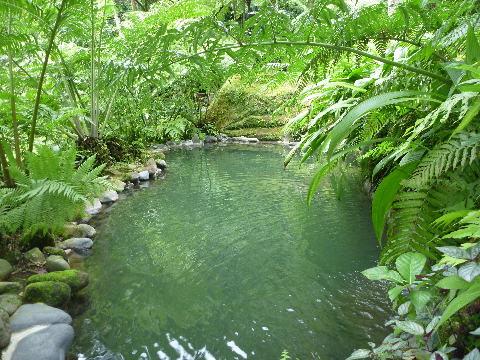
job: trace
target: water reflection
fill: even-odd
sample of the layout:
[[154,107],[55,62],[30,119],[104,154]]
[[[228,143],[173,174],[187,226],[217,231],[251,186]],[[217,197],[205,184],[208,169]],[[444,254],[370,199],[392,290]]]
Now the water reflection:
[[86,359],[278,359],[283,349],[287,349],[293,358],[308,359],[314,354],[330,359],[343,359],[356,347],[364,347],[367,341],[382,338],[386,331],[378,326],[387,315],[384,289],[360,276],[360,271],[375,264],[379,252],[368,215],[368,203],[359,192],[352,173],[347,173],[344,180],[347,185],[342,201],[338,201],[330,184],[326,182],[319,190],[310,210],[306,206],[306,195],[313,169],[306,166],[299,168],[293,163],[285,172],[282,167],[283,154],[280,147],[248,150],[221,148],[169,154],[169,172],[165,179],[121,202],[98,230],[94,255],[85,263],[92,278],[90,288],[94,300],[90,311],[76,320],[76,337],[74,349]]

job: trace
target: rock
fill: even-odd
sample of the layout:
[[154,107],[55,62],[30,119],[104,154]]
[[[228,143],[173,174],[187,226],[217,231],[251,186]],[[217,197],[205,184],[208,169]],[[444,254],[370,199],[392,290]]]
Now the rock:
[[20,296],[16,294],[2,294],[4,295],[0,295],[0,308],[7,312],[10,316],[13,315],[22,304],[22,300]]
[[65,356],[65,360],[78,360],[78,356],[75,354],[71,353],[67,353]]
[[46,247],[44,248],[43,249],[43,253],[47,254],[48,255],[57,255],[62,256],[62,258],[66,261],[68,261],[68,256],[65,250],[53,247]]
[[84,257],[75,252],[70,250],[71,252],[68,257],[68,261],[71,269],[81,269],[83,266],[84,261]]
[[[124,190],[126,186],[125,182],[117,178],[112,178],[107,181],[112,185],[117,188],[117,191],[122,191]],[[132,178],[127,174],[124,174],[122,173],[121,175],[122,179],[129,180]]]
[[71,297],[71,288],[67,284],[63,282],[47,281],[43,281],[39,282],[31,283],[26,286],[23,298],[24,303],[36,303],[40,302],[54,307],[64,308],[69,302]]
[[84,251],[92,247],[93,243],[93,241],[89,238],[73,238],[66,240],[59,244],[58,247],[62,249],[71,249],[77,251]]
[[101,203],[108,203],[115,202],[118,200],[119,196],[117,192],[113,190],[106,190],[102,195],[101,200],[100,198]]
[[85,224],[68,224],[66,225],[65,226],[66,230],[65,235],[66,238],[91,238],[95,236],[96,234],[96,230],[91,225]]
[[95,198],[93,201],[93,205],[91,202],[87,201],[86,203],[85,212],[88,214],[93,215],[97,214],[101,211],[102,207],[102,204],[98,198]]
[[10,342],[11,334],[11,330],[9,314],[8,313],[4,311],[0,311],[0,348],[5,348]]
[[128,173],[131,177],[131,181],[134,182],[138,182],[140,178],[139,173],[135,171],[133,171]]
[[45,266],[47,271],[50,272],[61,271],[66,270],[70,270],[70,267],[67,261],[65,261],[63,257],[59,255],[51,255],[47,258]]
[[20,283],[16,282],[0,282],[0,294],[7,294],[18,293],[21,291],[22,287],[22,286]]
[[150,179],[150,175],[148,171],[147,170],[139,172],[139,180],[144,181],[146,181]]
[[38,247],[37,247],[28,251],[23,255],[25,260],[28,262],[32,261],[33,262],[43,263],[46,260],[45,257]]
[[152,158],[150,158],[150,160],[149,158],[145,164],[145,167],[151,167],[156,168],[156,161]]
[[215,136],[211,136],[207,135],[205,138],[204,142],[207,143],[217,142],[218,140]]
[[192,139],[193,144],[197,145],[201,145],[202,143],[202,142],[199,137],[198,135],[194,135]]
[[166,169],[167,168],[167,164],[165,160],[158,160],[156,163],[158,168],[162,170]]
[[8,261],[4,259],[0,259],[0,281],[2,281],[6,279],[10,276],[13,271],[13,267],[12,266]]
[[80,270],[68,270],[57,272],[43,274],[39,274],[30,276],[27,280],[27,284],[31,284],[39,282],[51,281],[58,282],[62,282],[68,284],[73,292],[76,292],[84,288],[88,285],[89,281],[88,274]]
[[11,344],[3,353],[2,359],[7,360],[52,360],[56,359],[61,360],[65,359],[68,351],[73,343],[74,335],[74,330],[69,324],[54,324],[50,325],[39,325],[12,335]]
[[72,324],[72,317],[64,311],[44,304],[24,304],[18,308],[11,318],[10,321],[11,328],[13,332],[18,332],[20,331],[36,325],[51,324]]

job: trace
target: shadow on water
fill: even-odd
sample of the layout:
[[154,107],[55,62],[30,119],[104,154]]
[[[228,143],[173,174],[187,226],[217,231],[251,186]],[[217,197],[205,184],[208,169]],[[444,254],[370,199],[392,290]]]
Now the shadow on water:
[[244,147],[231,146],[171,152],[166,156],[169,166],[166,178],[140,191],[132,192],[112,210],[107,218],[98,223],[93,255],[84,264],[91,277],[89,288],[93,301],[88,311],[75,319],[76,339],[72,349],[83,359],[278,359],[285,348],[294,359],[340,359],[348,357],[353,349],[367,346],[367,341],[380,342],[388,331],[381,326],[389,314],[386,291],[380,284],[366,280],[359,271],[375,265],[379,251],[369,217],[369,202],[361,192],[356,168],[346,171],[342,201],[337,200],[331,181],[327,180],[318,190],[310,210],[306,205],[306,195],[315,164],[292,164],[284,171],[282,163],[287,150],[274,144]]

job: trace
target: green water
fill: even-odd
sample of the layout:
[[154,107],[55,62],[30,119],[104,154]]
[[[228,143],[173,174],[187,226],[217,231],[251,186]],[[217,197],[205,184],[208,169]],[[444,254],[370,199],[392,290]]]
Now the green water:
[[364,278],[359,272],[376,264],[379,252],[369,217],[369,202],[361,192],[353,169],[345,174],[342,201],[337,200],[331,182],[327,180],[319,189],[310,209],[306,207],[306,195],[315,164],[299,166],[294,162],[284,172],[282,163],[287,150],[277,145],[232,146],[167,153],[168,170],[166,177],[143,189],[131,192],[110,211],[106,220],[98,224],[93,255],[86,260],[85,269],[92,276],[89,288],[93,301],[88,311],[75,319],[76,338],[72,349],[83,359],[251,359],[272,360],[280,358],[282,350],[287,349],[294,359],[342,359],[348,357],[354,348],[366,348],[368,341],[381,342],[387,331],[382,325],[389,314],[383,287]]

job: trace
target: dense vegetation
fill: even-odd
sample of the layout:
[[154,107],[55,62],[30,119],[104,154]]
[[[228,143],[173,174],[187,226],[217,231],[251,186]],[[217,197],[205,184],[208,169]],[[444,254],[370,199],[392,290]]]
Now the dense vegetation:
[[[399,313],[391,323],[395,332],[380,346],[356,352],[352,358],[440,358],[457,357],[480,358],[479,321],[480,272],[478,239],[480,232],[480,165],[479,161],[480,59],[478,0],[439,0],[371,1],[366,5],[342,0],[280,0],[276,1],[112,0],[0,0],[0,129],[0,232],[5,238],[18,230],[30,234],[53,229],[79,212],[79,204],[108,186],[99,176],[102,169],[93,162],[107,163],[136,157],[151,143],[216,133],[204,101],[235,74],[247,85],[261,78],[267,88],[293,83],[298,90],[295,97],[276,111],[278,115],[296,108],[298,115],[291,119],[283,131],[302,139],[294,151],[319,158],[319,169],[312,182],[309,201],[321,179],[351,153],[355,154],[375,189],[372,217],[377,236],[383,247],[379,266],[364,272],[370,279],[387,279],[394,283],[389,295]],[[46,211],[62,204],[68,211]],[[57,153],[39,144],[60,149]],[[88,158],[81,166],[74,162]],[[51,164],[46,172],[41,164]]]

